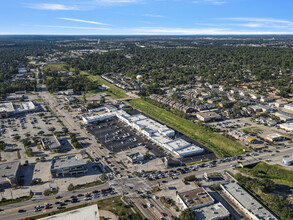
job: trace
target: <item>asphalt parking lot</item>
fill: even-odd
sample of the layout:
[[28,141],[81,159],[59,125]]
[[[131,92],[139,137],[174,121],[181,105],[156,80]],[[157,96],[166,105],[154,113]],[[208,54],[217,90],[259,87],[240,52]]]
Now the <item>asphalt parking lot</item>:
[[[179,158],[175,158],[169,151],[158,146],[154,143],[148,140],[142,135],[136,132],[136,130],[121,122],[117,119],[114,119],[107,121],[96,124],[87,125],[87,130],[91,133],[111,152],[116,153],[123,151],[130,150],[138,146],[143,146],[156,156],[158,158],[162,158],[169,155],[174,164],[181,165],[187,163],[204,159],[217,159],[213,152],[204,146],[197,142],[182,134],[177,132],[175,138],[181,138],[189,142],[201,147],[205,149],[205,153],[203,154],[190,156],[190,157]],[[136,112],[131,112],[132,114],[136,114],[141,112],[134,111]]]
[[115,153],[132,149],[140,145],[145,145],[146,142],[144,138],[136,133],[135,130],[132,129],[121,122],[117,119],[113,119],[113,120],[105,122],[101,122],[98,124],[91,125],[87,126],[87,128],[93,135],[107,147],[107,149]]

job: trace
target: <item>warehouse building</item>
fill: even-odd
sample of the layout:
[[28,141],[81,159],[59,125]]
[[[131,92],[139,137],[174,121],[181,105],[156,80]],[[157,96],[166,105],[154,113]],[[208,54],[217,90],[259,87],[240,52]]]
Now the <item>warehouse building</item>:
[[250,219],[257,220],[261,219],[266,220],[277,220],[277,218],[268,210],[260,203],[253,197],[241,187],[238,183],[234,182],[228,182],[230,183],[221,184],[221,187],[226,195],[228,195],[229,198],[234,201],[234,203],[250,218],[244,218],[246,219]]
[[14,187],[17,185],[17,180],[19,172],[20,164],[19,160],[15,162],[0,163],[0,175],[1,173],[0,182],[0,189],[2,190],[7,188]]
[[183,208],[184,209],[191,209],[193,210],[208,206],[214,204],[214,200],[209,194],[203,187],[199,187],[188,191],[182,192],[181,193],[177,192],[177,198],[179,203]]
[[289,156],[291,157],[283,158],[282,163],[287,166],[289,166],[293,165],[293,156]]
[[53,178],[60,177],[75,176],[82,175],[88,172],[87,167],[86,161],[76,155],[71,155],[71,156],[56,158],[55,157],[52,161],[51,168],[51,174]]

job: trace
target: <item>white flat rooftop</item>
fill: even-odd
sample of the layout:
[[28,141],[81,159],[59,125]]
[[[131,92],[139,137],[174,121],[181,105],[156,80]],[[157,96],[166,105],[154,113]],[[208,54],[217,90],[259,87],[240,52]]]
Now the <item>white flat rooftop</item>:
[[235,199],[249,212],[254,215],[257,219],[264,220],[277,220],[277,218],[273,216],[273,214],[269,212],[266,208],[253,197],[247,192],[239,185],[235,182],[230,182],[228,183],[220,185]]
[[283,136],[277,133],[273,133],[275,134],[271,134],[267,135],[267,137],[274,138],[282,137]]
[[199,154],[203,152],[204,150],[204,149],[194,145],[191,146],[180,150],[175,151],[178,153],[178,154],[182,156],[183,155],[190,155]]
[[185,146],[185,148],[194,145],[190,143],[180,138],[181,139],[177,138],[179,139],[171,140],[171,141],[167,143],[171,148],[175,150],[179,148],[184,148]]
[[100,220],[98,207],[95,203],[95,205],[93,205],[82,208],[77,209],[59,214],[51,216],[50,216],[44,218],[40,218],[43,220],[84,220]]
[[0,112],[14,112],[14,107],[12,103],[10,102],[6,103],[0,103]]

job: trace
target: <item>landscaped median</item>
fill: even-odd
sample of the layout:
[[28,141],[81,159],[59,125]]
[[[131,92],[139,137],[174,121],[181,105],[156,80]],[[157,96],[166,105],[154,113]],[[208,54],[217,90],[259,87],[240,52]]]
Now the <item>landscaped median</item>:
[[0,206],[3,206],[11,204],[23,202],[28,200],[32,198],[32,195],[28,196],[25,196],[14,199],[7,199],[7,200],[2,198],[2,200],[0,202]]
[[[99,210],[105,210],[109,211],[113,213],[117,216],[119,216],[119,219],[124,220],[141,220],[145,219],[142,214],[136,206],[132,202],[128,201],[127,200],[127,204],[121,201],[121,197],[117,196],[119,197],[110,198],[98,201],[99,202],[91,202],[84,204],[64,209],[42,214],[37,216],[25,218],[25,220],[31,220],[43,218],[48,216],[52,216],[58,214],[66,212],[92,205],[97,204]],[[103,219],[105,218],[100,218]]]
[[80,189],[87,188],[100,185],[104,184],[108,180],[108,176],[107,178],[106,174],[102,174],[102,176],[100,178],[93,182],[83,184],[79,184],[75,186],[72,183],[68,185],[68,191],[78,190]]
[[137,109],[143,112],[157,120],[180,132],[204,145],[213,151],[217,157],[233,156],[243,154],[243,149],[249,152],[249,149],[239,143],[232,140],[216,132],[211,131],[209,128],[200,125],[176,115],[168,111],[158,107],[148,102],[141,99],[134,99],[129,102],[132,107]]

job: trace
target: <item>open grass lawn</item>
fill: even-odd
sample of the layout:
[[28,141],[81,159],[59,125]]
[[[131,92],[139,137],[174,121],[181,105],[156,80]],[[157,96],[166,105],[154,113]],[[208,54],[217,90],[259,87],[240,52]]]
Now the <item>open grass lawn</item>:
[[261,178],[268,178],[275,182],[275,183],[293,186],[293,172],[284,168],[280,165],[271,165],[264,162],[261,162],[252,167],[246,167],[239,170],[245,173],[254,177]]
[[65,68],[65,64],[49,64],[44,66],[44,70],[48,70],[49,69],[53,71],[63,71],[67,70]]
[[[68,70],[64,67],[67,65],[63,64],[48,64],[44,66],[44,69],[45,71],[49,69],[53,71],[66,71]],[[70,72],[74,72],[74,68],[70,68],[69,70]]]
[[249,152],[249,149],[242,145],[232,140],[225,137],[218,133],[211,131],[207,128],[203,126],[193,123],[193,122],[175,115],[172,113],[149,103],[141,99],[135,99],[130,101],[130,104],[135,108],[144,112],[150,116],[156,119],[178,131],[188,136],[201,143],[212,150],[216,155],[218,157],[227,156],[233,156],[243,154],[243,149]]
[[250,133],[257,133],[262,131],[263,130],[256,127],[249,127],[247,128],[242,129],[242,130],[247,132]]
[[106,93],[110,95],[111,97],[115,99],[120,98],[126,98],[128,97],[126,93],[121,89],[106,81],[101,78],[100,76],[96,75],[90,75],[85,72],[82,72],[83,75],[85,75],[91,80],[98,83],[98,84],[102,85],[106,85],[110,87],[110,88]]
[[[112,198],[106,199],[100,201],[97,203],[99,208],[99,210],[107,210],[111,212],[112,212],[118,216],[119,216],[119,219],[130,219],[128,220],[134,219],[138,220],[140,219],[144,219],[142,215],[136,207],[136,206],[132,204],[131,206],[125,204],[121,201],[120,197],[116,197]],[[136,211],[136,215],[132,210],[131,207]]]

